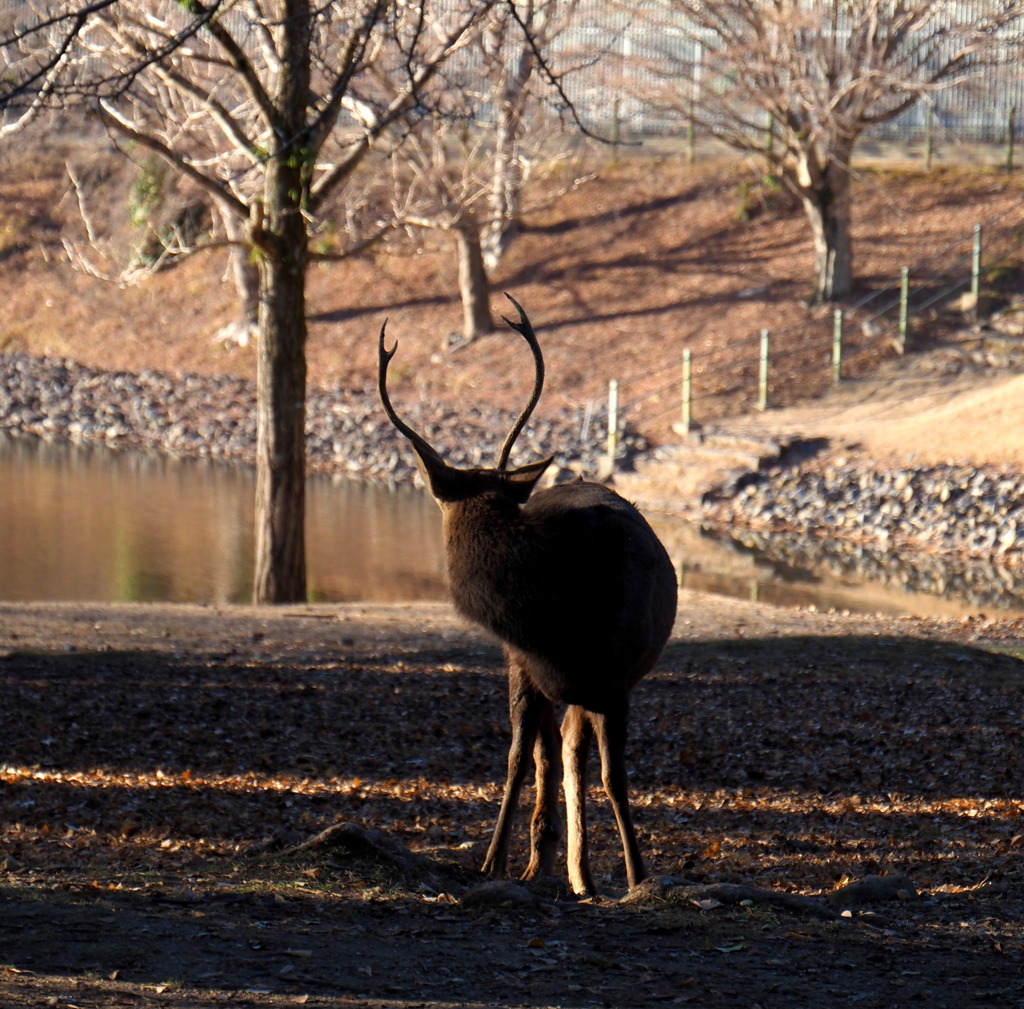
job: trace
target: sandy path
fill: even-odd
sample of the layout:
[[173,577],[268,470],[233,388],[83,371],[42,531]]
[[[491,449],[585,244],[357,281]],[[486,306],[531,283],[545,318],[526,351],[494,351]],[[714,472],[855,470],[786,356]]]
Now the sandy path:
[[771,413],[759,421],[766,431],[829,438],[835,447],[854,447],[875,458],[920,464],[957,463],[1024,466],[1024,375],[983,377],[878,382],[852,383],[812,404]]

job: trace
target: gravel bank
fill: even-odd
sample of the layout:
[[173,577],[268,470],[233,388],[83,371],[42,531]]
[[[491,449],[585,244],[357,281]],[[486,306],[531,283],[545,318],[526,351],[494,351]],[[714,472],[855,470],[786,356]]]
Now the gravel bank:
[[829,540],[843,540],[883,551],[908,547],[934,554],[979,558],[998,557],[1014,565],[1024,563],[1024,474],[955,464],[920,468],[877,468],[862,460],[809,461],[792,469],[776,467],[760,478],[752,478],[729,499],[707,503],[708,516],[723,524],[738,525],[768,533],[784,531]]
[[[137,373],[97,371],[70,361],[6,354],[0,356],[0,430],[121,448],[135,448],[182,456],[207,457],[252,463],[256,455],[255,383],[227,376],[172,375],[147,369]],[[397,482],[411,480],[415,471],[411,452],[384,416],[375,389],[339,390],[310,389],[307,404],[307,459],[311,472],[341,473],[364,479]],[[405,418],[457,466],[484,465],[493,460],[514,418],[508,412],[471,407],[455,410],[421,402],[401,406]],[[588,417],[580,411],[563,410],[560,415],[531,422],[519,438],[516,455],[521,459],[543,457],[553,444],[565,447],[556,460],[562,468],[593,475],[600,463],[606,421],[602,408]],[[625,452],[643,451],[643,441],[628,431],[622,441]]]
[[956,598],[980,608],[1024,609],[1024,474],[1003,469],[948,465],[914,468],[881,468],[866,460],[813,460],[793,468],[778,467],[754,478],[729,498],[707,502],[704,514],[720,535],[793,570],[814,571],[842,580],[888,584],[914,594]]

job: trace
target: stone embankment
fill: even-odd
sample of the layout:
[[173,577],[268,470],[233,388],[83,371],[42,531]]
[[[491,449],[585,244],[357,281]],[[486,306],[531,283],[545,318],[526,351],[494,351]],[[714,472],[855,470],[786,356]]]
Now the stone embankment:
[[855,541],[883,550],[911,547],[933,553],[978,557],[998,556],[1019,563],[1024,562],[1024,474],[985,470],[972,466],[943,465],[912,469],[879,469],[861,461],[810,461],[792,469],[778,468],[748,481],[728,500],[708,503],[708,513],[718,521],[768,533],[784,532]]
[[[179,456],[215,458],[253,463],[256,439],[255,383],[230,376],[171,375],[147,369],[137,373],[97,371],[69,361],[0,354],[0,430],[80,443],[147,450]],[[374,388],[345,391],[311,389],[307,401],[307,454],[309,470],[398,483],[413,478],[413,455],[385,417]],[[505,412],[474,407],[457,410],[421,402],[402,406],[403,417],[458,466],[491,465],[514,418]],[[520,459],[544,457],[556,445],[563,449],[556,459],[561,467],[583,473],[596,473],[602,451],[605,420],[597,413],[587,418],[566,409],[559,416],[530,423],[519,438],[516,453]],[[632,434],[624,440],[628,451],[643,450],[643,442]]]
[[747,548],[783,565],[826,572],[833,577],[895,584],[914,593],[955,597],[979,606],[1022,607],[1024,598],[1024,473],[957,465],[883,469],[865,460],[811,460],[793,468],[776,467],[759,476],[751,475],[731,497],[706,502],[705,518]]

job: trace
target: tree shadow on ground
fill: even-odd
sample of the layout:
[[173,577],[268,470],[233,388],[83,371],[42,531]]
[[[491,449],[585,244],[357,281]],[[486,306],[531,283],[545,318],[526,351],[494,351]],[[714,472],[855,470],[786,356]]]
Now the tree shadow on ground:
[[[100,834],[198,838],[296,839],[339,817],[366,816],[366,809],[384,801],[389,809],[443,801],[447,789],[469,821],[487,822],[504,775],[508,733],[504,681],[499,650],[440,646],[392,650],[339,649],[314,655],[243,659],[223,654],[181,659],[149,653],[11,654],[1,662],[6,702],[0,717],[0,763],[8,769],[0,821],[43,830],[62,823]],[[630,755],[632,788],[650,796],[644,818],[656,822],[664,794],[761,788],[812,795],[902,793],[933,802],[964,796],[1017,797],[1023,743],[1018,732],[1022,664],[1012,657],[946,643],[893,637],[782,638],[670,643],[656,671],[634,691]]]
[[[500,653],[476,640],[420,636],[413,643],[356,642],[302,652],[267,646],[176,655],[156,651],[8,653],[0,661],[5,703],[0,715],[5,883],[0,889],[6,963],[0,995],[49,997],[48,976],[75,977],[98,1005],[114,1005],[130,986],[154,986],[175,1005],[196,1006],[229,996],[243,1004],[366,1005],[373,999],[430,999],[432,1004],[592,1005],[595,990],[610,1004],[633,1005],[637,977],[645,978],[645,1002],[692,990],[728,1007],[797,984],[813,1005],[870,991],[892,1003],[908,978],[957,977],[974,991],[1021,988],[1017,890],[970,894],[970,882],[1019,879],[1020,661],[963,645],[892,636],[742,638],[671,642],[657,670],[635,690],[629,759],[634,806],[651,873],[699,881],[742,881],[780,890],[830,890],[844,873],[909,870],[923,890],[956,880],[965,892],[896,911],[916,924],[900,938],[899,969],[886,967],[893,929],[811,923],[766,910],[558,903],[538,912],[498,910],[474,916],[440,895],[467,886],[486,846],[503,776],[507,729]],[[429,858],[413,879],[341,856],[282,862],[276,852],[341,819],[378,828]],[[595,793],[590,831],[599,887],[622,891],[620,856],[612,818]],[[748,951],[743,984],[734,988],[735,965],[715,949]],[[826,979],[819,967],[842,960],[850,973]],[[511,857],[523,865],[523,836]],[[969,936],[956,923],[979,922]]]

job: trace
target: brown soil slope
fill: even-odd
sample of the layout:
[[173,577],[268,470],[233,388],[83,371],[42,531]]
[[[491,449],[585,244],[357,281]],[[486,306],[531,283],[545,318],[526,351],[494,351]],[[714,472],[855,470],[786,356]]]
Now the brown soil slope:
[[[756,333],[765,324],[782,333],[820,314],[800,302],[811,286],[812,251],[801,212],[755,198],[757,174],[750,162],[729,158],[688,169],[678,157],[639,156],[607,165],[559,197],[530,203],[522,234],[493,278],[495,316],[507,307],[499,292],[509,290],[526,306],[541,333],[548,362],[548,388],[542,407],[604,399],[609,378],[617,378],[628,420],[656,438],[665,438],[678,415],[678,371],[683,346],[693,350],[698,387],[706,394],[734,382],[735,363],[719,374],[714,366],[734,345],[750,343],[750,359],[742,368],[748,381],[756,375]],[[254,350],[216,342],[215,333],[232,318],[233,301],[221,254],[206,252],[135,287],[122,289],[69,269],[59,238],[82,227],[60,163],[46,158],[19,160],[9,152],[0,183],[0,284],[6,293],[0,348],[73,357],[89,364],[118,369],[154,368],[254,374]],[[310,382],[331,387],[361,386],[373,380],[376,332],[384,315],[403,344],[403,368],[424,395],[464,402],[498,400],[512,408],[520,402],[531,378],[519,344],[499,333],[455,354],[440,352],[446,335],[460,326],[453,252],[443,237],[420,233],[413,241],[397,240],[353,261],[314,267],[310,277]],[[973,224],[1019,206],[1024,179],[991,171],[947,168],[927,175],[917,171],[865,170],[858,175],[855,230],[858,277],[868,287],[891,283],[903,265],[913,264],[969,234]],[[822,389],[829,370],[823,365],[779,382],[786,399]],[[698,404],[703,414],[733,412],[736,402],[706,398]],[[106,215],[124,235],[126,208],[113,206]],[[867,355],[867,364],[892,352],[884,340]],[[780,359],[801,349],[778,346]]]

